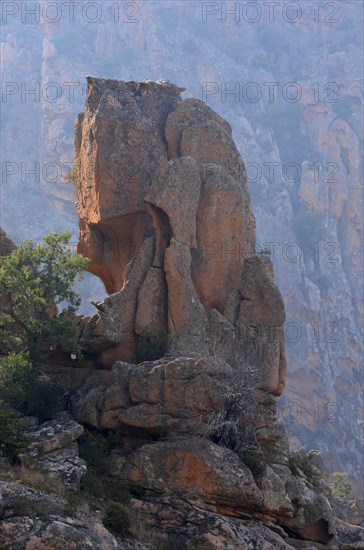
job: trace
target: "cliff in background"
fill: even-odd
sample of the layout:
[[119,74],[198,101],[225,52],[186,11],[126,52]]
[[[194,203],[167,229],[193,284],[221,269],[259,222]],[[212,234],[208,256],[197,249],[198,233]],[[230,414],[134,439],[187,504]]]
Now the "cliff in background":
[[[39,24],[28,23],[26,34],[19,18],[10,16],[2,28],[2,81],[20,86],[9,88],[1,107],[3,125],[7,135],[1,146],[3,163],[8,162],[3,173],[1,224],[15,241],[30,237],[36,240],[49,231],[69,227],[77,234],[73,188],[61,183],[73,164],[73,121],[84,105],[84,74],[135,80],[166,78],[187,88],[184,96],[200,97],[231,123],[235,142],[250,170],[250,188],[257,227],[257,246],[272,248],[277,285],[283,294],[286,310],[286,345],[289,367],[286,392],[277,409],[300,444],[321,449],[330,470],[345,470],[354,478],[359,478],[362,467],[359,437],[362,426],[360,392],[362,289],[361,160],[362,129],[359,115],[362,105],[362,86],[359,2],[337,2],[338,14],[333,16],[324,11],[324,2],[320,3],[319,23],[311,12],[294,24],[286,22],[279,9],[272,23],[266,17],[254,24],[228,17],[224,23],[218,13],[203,22],[201,8],[195,3],[151,2],[139,4],[136,23],[126,23],[124,13],[117,24],[112,11],[107,19],[91,25],[77,11],[73,25],[64,16],[56,25],[41,19]],[[212,237],[209,252],[216,270],[224,257],[225,239]],[[282,99],[283,86],[293,81],[300,85],[302,96],[297,103]],[[251,92],[262,90],[261,100],[252,102],[243,96],[244,84],[259,83]],[[83,295],[102,297],[101,287],[90,281]],[[22,86],[33,87],[39,82],[39,95],[22,95]],[[269,89],[263,82],[278,82],[275,99],[270,102]],[[40,176],[25,175],[24,170],[36,167],[38,161]],[[240,96],[220,94],[224,89],[238,91]],[[328,82],[334,82],[338,87],[324,89]],[[62,88],[44,87],[54,82]],[[134,178],[135,169],[131,166],[130,179]],[[340,23],[329,23],[337,17]],[[297,164],[301,170],[295,175]]]

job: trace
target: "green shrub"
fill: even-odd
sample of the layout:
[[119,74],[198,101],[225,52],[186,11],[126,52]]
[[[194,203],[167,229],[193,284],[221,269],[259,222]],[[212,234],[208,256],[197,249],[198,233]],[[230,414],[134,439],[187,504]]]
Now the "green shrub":
[[131,495],[132,496],[137,499],[142,499],[146,494],[146,490],[144,487],[136,485],[128,485],[128,489]]
[[94,434],[89,434],[87,437],[83,436],[79,441],[79,456],[86,461],[88,468],[92,469],[94,472],[101,473],[104,471],[105,460],[110,448],[106,437],[99,433]]
[[315,452],[310,451],[304,454],[296,453],[290,455],[288,465],[293,475],[299,477],[303,473],[309,482],[314,486],[318,486],[321,479],[320,471],[312,464],[312,460],[315,455]]
[[104,474],[97,473],[94,469],[89,468],[81,481],[81,488],[87,493],[99,499],[111,500],[123,504],[129,504],[131,497],[131,493],[128,486],[121,481],[110,477]]
[[262,247],[260,251],[257,253],[260,255],[265,255],[270,256],[271,254],[271,249],[268,247]]
[[27,354],[23,353],[10,353],[9,355],[0,357],[0,394],[3,400],[7,402],[12,407],[18,410],[23,408],[25,402],[34,382],[34,371],[32,371],[30,363]]
[[19,414],[8,408],[3,401],[0,401],[0,450],[4,456],[8,457],[12,462],[16,462],[19,453],[25,449],[26,445],[26,440],[22,437],[19,426]]
[[332,479],[329,483],[333,496],[340,498],[344,498],[348,496],[352,491],[352,487],[350,483],[348,483],[348,474],[345,472],[334,472],[332,475]]
[[24,413],[27,415],[38,417],[40,423],[50,420],[56,417],[58,413],[62,411],[64,407],[64,390],[59,385],[43,382],[37,379],[34,379],[33,384],[26,398]]
[[27,415],[37,416],[42,423],[55,417],[57,413],[63,409],[63,389],[59,386],[39,380],[39,373],[33,369],[26,353],[11,353],[8,355],[0,358],[0,394],[6,403],[20,413]]
[[126,505],[118,502],[110,502],[107,506],[104,513],[103,522],[106,527],[119,534],[125,535],[131,526],[131,518],[129,509]]
[[29,359],[35,364],[44,348],[46,342],[49,349],[66,344],[70,351],[77,354],[79,350],[77,342],[78,331],[74,320],[64,315],[60,317],[55,316],[54,306],[67,301],[69,314],[75,312],[81,302],[79,293],[72,289],[76,278],[82,279],[82,273],[87,267],[89,260],[70,251],[71,232],[51,233],[44,237],[44,245],[38,245],[29,240],[24,242],[9,254],[0,258],[0,295],[4,301],[4,305],[0,311],[0,344],[5,353],[27,351]]
[[167,335],[161,335],[157,337],[150,336],[145,333],[143,333],[138,336],[137,343],[137,363],[140,363],[144,361],[152,361],[161,358],[165,354],[167,350],[167,346],[168,342]]

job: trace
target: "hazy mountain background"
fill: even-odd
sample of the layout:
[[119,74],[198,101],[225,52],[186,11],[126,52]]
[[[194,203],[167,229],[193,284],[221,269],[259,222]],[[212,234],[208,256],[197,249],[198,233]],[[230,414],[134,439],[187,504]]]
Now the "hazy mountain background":
[[[166,79],[186,89],[182,96],[202,99],[231,123],[235,140],[248,167],[250,193],[256,217],[258,249],[270,247],[278,286],[283,293],[287,315],[286,332],[288,364],[287,390],[280,400],[280,415],[292,434],[293,446],[321,449],[329,471],[347,471],[357,494],[360,490],[359,480],[363,471],[361,440],[363,435],[362,336],[363,293],[362,252],[362,197],[363,3],[359,0],[327,2],[285,1],[202,2],[189,0],[69,2],[2,2],[1,71],[2,82],[1,119],[2,132],[1,149],[2,176],[0,224],[17,243],[29,237],[37,241],[49,231],[71,229],[75,245],[78,233],[73,188],[64,182],[73,162],[73,125],[76,114],[83,110],[86,74],[123,80]],[[90,311],[89,298],[105,295],[98,279],[88,276],[82,287],[83,311]]]

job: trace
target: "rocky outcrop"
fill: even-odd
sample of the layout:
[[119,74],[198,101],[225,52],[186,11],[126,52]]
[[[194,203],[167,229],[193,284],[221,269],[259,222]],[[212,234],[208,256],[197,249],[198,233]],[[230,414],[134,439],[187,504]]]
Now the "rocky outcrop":
[[84,432],[83,426],[74,421],[64,413],[58,419],[45,422],[41,424],[32,427],[24,428],[22,432],[26,442],[27,446],[20,456],[21,460],[25,462],[31,467],[35,467],[45,474],[60,481],[67,487],[74,490],[79,488],[81,478],[84,476],[87,470],[86,462],[78,456],[78,447],[76,441]]
[[58,548],[81,550],[91,549],[98,550],[143,550],[149,547],[132,540],[126,540],[125,544],[120,542],[106,529],[98,518],[89,514],[69,515],[68,504],[65,499],[55,494],[43,492],[24,485],[17,483],[0,480],[0,547],[5,548],[25,548],[29,550],[54,550]]
[[[248,194],[245,168],[232,139],[230,126],[201,101],[190,99],[182,101],[177,86],[163,83],[126,83],[89,77],[86,110],[78,119],[76,130],[77,208],[80,220],[80,237],[79,250],[92,258],[91,270],[102,277],[106,287],[112,294],[101,303],[95,303],[98,313],[84,327],[80,345],[87,351],[98,354],[97,359],[102,365],[111,366],[115,360],[136,361],[138,338],[146,335],[156,338],[169,337],[168,350],[174,353],[198,352],[223,357],[235,367],[242,360],[260,365],[261,378],[266,381],[265,390],[278,395],[283,391],[285,375],[284,341],[282,331],[284,312],[282,300],[274,284],[268,259],[253,255],[255,242],[254,222]],[[132,155],[143,156],[150,138],[154,146],[149,151],[148,170],[142,170],[142,160],[133,181],[133,193],[139,195],[131,201],[128,171],[135,161]],[[108,159],[108,166],[101,170],[99,157]],[[120,251],[120,245],[131,242],[133,247]],[[116,255],[110,264],[109,251]],[[117,117],[116,112],[123,113],[123,118]]]
[[[249,184],[257,223],[257,239],[260,248],[274,242],[275,280],[284,297],[287,319],[289,372],[287,378],[286,398],[303,413],[290,426],[294,443],[321,449],[331,472],[348,470],[355,494],[362,495],[362,450],[358,435],[362,429],[360,392],[362,352],[362,237],[359,211],[362,203],[361,158],[363,131],[360,114],[363,103],[361,30],[362,14],[360,3],[350,0],[325,8],[325,3],[310,11],[307,3],[295,23],[288,22],[295,10],[285,18],[285,3],[272,7],[272,22],[269,7],[263,5],[259,24],[251,24],[242,2],[240,17],[227,13],[224,20],[221,7],[203,23],[200,4],[161,0],[139,6],[131,24],[124,24],[123,10],[114,14],[123,24],[114,24],[113,11],[96,23],[86,22],[82,11],[88,0],[82,0],[75,8],[75,23],[66,23],[68,6],[62,6],[62,21],[56,24],[41,17],[41,24],[32,25],[32,33],[24,33],[17,16],[9,15],[2,34],[2,80],[6,85],[2,106],[2,124],[7,137],[2,141],[1,148],[4,164],[2,225],[17,243],[26,238],[33,238],[37,243],[46,232],[68,227],[76,238],[77,230],[73,186],[62,183],[73,162],[73,121],[84,105],[84,75],[88,73],[114,78],[167,78],[184,86],[188,96],[203,98],[211,82],[207,103],[230,122],[238,148],[251,171]],[[327,233],[308,258],[289,262],[286,246],[292,242],[303,245],[291,227],[299,212],[301,201],[322,217]],[[83,311],[89,312],[88,299],[104,297],[101,283],[90,275],[83,286]],[[287,102],[284,88],[292,81],[303,96],[296,102]],[[335,422],[323,422],[335,407]],[[36,169],[39,161],[40,177],[23,172]],[[260,96],[259,102],[250,101],[250,90]],[[318,241],[311,232],[312,244]],[[339,12],[330,16],[331,9]]]
[[[249,540],[264,541],[267,549],[281,535],[335,547],[336,535],[331,508],[325,496],[316,494],[303,475],[297,479],[289,468],[287,438],[277,420],[277,398],[284,390],[286,367],[283,330],[285,316],[282,298],[274,282],[271,262],[265,254],[255,254],[255,226],[248,193],[245,167],[233,142],[229,125],[201,101],[179,98],[179,89],[167,82],[120,82],[89,77],[85,113],[78,117],[75,136],[77,208],[80,220],[79,250],[92,256],[91,270],[100,275],[111,295],[101,302],[94,302],[98,314],[80,321],[82,346],[100,366],[112,369],[110,378],[81,385],[71,396],[70,411],[80,423],[97,430],[114,430],[122,435],[121,447],[110,455],[106,466],[110,475],[155,495],[154,505],[162,507],[162,515],[170,513],[164,498],[173,495],[192,505],[191,522],[198,522],[199,509],[221,515],[206,520],[216,534],[216,541],[203,529],[175,527],[179,537],[188,536],[190,547],[222,548],[221,532],[234,527],[229,518],[258,519],[279,534],[242,527],[231,540],[240,548],[248,548]],[[140,151],[141,158],[131,192],[127,165],[136,166]],[[140,347],[147,342],[146,357],[140,361]],[[120,243],[133,242],[134,246],[121,252]],[[153,147],[145,147],[150,138]]]

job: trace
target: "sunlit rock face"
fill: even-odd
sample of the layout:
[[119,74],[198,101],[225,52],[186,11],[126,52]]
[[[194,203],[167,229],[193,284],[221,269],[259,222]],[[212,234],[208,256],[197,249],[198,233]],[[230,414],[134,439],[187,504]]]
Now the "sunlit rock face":
[[232,139],[230,125],[201,101],[192,99],[180,100],[180,89],[168,83],[140,82],[120,82],[89,77],[85,112],[78,116],[75,133],[76,153],[75,159],[77,206],[80,223],[79,251],[92,259],[90,270],[100,276],[111,295],[98,305],[98,314],[86,323],[81,342],[86,351],[97,354],[101,364],[112,366],[114,360],[135,361],[137,336],[167,336],[169,351],[205,353],[222,356],[235,367],[249,361],[259,366],[265,390],[279,395],[284,388],[285,369],[284,342],[282,334],[284,311],[281,296],[274,284],[269,258],[255,255],[255,224],[248,193],[245,167]]
[[[98,312],[92,317],[80,320],[81,346],[101,366],[112,370],[105,382],[84,382],[70,398],[70,412],[80,423],[97,430],[112,430],[122,435],[122,446],[109,457],[106,467],[110,474],[126,483],[137,484],[157,495],[152,504],[168,515],[168,495],[180,495],[189,502],[199,502],[210,511],[236,519],[258,515],[303,539],[327,543],[334,549],[336,532],[327,498],[316,494],[306,481],[294,478],[289,467],[287,438],[277,419],[277,397],[284,391],[286,368],[283,332],[285,315],[282,297],[274,282],[272,265],[267,255],[255,253],[255,221],[251,208],[245,166],[235,146],[229,124],[200,100],[180,98],[180,89],[168,82],[122,82],[89,77],[85,111],[78,116],[75,127],[75,183],[80,230],[78,250],[91,258],[90,270],[101,277],[110,295],[101,302],[94,302]],[[221,446],[211,433],[211,418],[225,418],[227,404],[243,392],[250,408],[249,421],[240,410],[234,412],[239,426],[235,442]],[[166,344],[157,357],[140,359],[140,346],[145,338]],[[254,444],[261,466],[261,473],[244,461],[244,451]],[[191,524],[186,535],[178,521],[167,526],[192,541],[195,534]],[[253,439],[242,435],[250,426],[254,433]],[[234,541],[245,548],[242,532]],[[191,523],[196,520],[196,510],[191,509]],[[147,517],[149,503],[142,504]],[[178,514],[183,515],[183,506],[178,505]],[[216,543],[223,544],[219,533]]]

